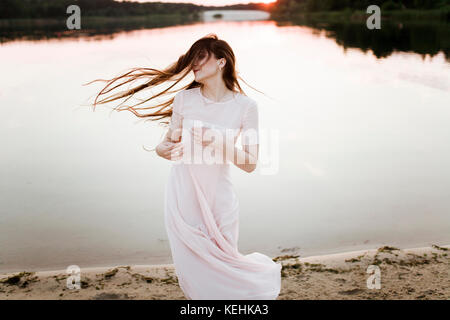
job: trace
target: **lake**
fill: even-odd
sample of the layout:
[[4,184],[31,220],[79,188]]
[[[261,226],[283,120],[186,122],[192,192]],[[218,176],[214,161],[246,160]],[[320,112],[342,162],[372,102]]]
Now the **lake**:
[[[261,252],[271,256],[294,253],[304,256],[393,245],[401,248],[450,243],[450,70],[448,31],[441,24],[386,25],[385,29],[370,32],[363,24],[344,24],[298,25],[295,21],[281,22],[267,20],[262,13],[242,19],[245,13],[231,17],[225,13],[224,18],[96,34],[73,33],[68,37],[48,36],[35,38],[11,37],[0,45],[0,125],[2,156],[0,160],[0,268],[2,272],[63,269],[72,264],[82,267],[139,264],[172,263],[163,217],[164,188],[172,164],[148,150],[156,146],[166,132],[164,127],[138,118],[129,112],[118,113],[99,105],[94,112],[88,105],[103,84],[82,85],[92,80],[111,78],[133,67],[163,68],[175,61],[199,38],[209,33],[215,33],[231,45],[237,58],[237,67],[243,79],[262,94],[241,82],[246,93],[258,102],[261,134],[260,165],[251,175],[232,166],[232,178],[240,203],[240,225],[239,248],[242,253]],[[185,83],[194,79],[192,73]]]

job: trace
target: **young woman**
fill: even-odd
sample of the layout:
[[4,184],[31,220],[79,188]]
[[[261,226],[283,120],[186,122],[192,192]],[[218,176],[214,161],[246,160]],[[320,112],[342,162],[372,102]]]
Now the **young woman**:
[[[150,69],[136,69],[132,72],[112,80],[99,95],[110,85],[119,78],[128,77],[132,80],[139,78],[144,74],[152,78],[146,83],[110,99],[104,99],[98,103],[103,103],[131,95],[138,91],[172,79],[181,73],[182,75],[174,85],[190,72],[194,72],[195,80],[181,90],[158,111],[147,116],[163,118],[170,114],[170,127],[163,141],[155,149],[159,156],[174,162],[166,185],[164,218],[178,282],[187,299],[276,299],[280,292],[281,280],[281,265],[267,256],[257,252],[245,255],[238,252],[239,203],[230,180],[230,163],[247,172],[255,170],[258,157],[259,144],[257,103],[243,93],[237,80],[234,54],[229,44],[213,34],[200,39],[168,69],[161,71]],[[241,134],[242,149],[234,145],[239,134]],[[168,105],[172,105],[172,110],[164,111]],[[206,161],[205,156],[212,158]],[[137,70],[142,73],[133,74]]]

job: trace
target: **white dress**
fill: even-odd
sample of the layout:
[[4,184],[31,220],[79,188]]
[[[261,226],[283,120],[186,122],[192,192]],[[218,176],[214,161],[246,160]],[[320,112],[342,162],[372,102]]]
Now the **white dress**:
[[[165,192],[165,206],[164,219],[178,282],[187,299],[201,299],[205,300],[222,299],[250,300],[255,299],[276,299],[279,294],[281,285],[281,264],[275,262],[267,256],[257,252],[245,255],[238,252],[239,202],[232,185],[229,172],[231,163],[196,163],[183,160],[173,162]],[[190,144],[192,136],[186,131],[200,120],[203,126],[210,127],[221,130],[233,129],[236,137],[243,132],[258,133],[241,136],[242,144],[255,144],[259,142],[258,129],[258,107],[254,100],[241,93],[235,93],[233,98],[223,102],[214,102],[203,96],[199,87],[179,91],[175,96],[171,124],[172,130],[183,128],[182,143]]]

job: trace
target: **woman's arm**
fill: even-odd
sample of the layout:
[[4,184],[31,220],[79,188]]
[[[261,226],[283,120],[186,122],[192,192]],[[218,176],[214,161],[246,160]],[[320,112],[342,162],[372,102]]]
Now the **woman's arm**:
[[183,91],[179,91],[175,96],[173,102],[173,106],[169,129],[166,134],[162,142],[156,147],[156,151],[159,156],[169,160],[178,160],[182,157],[183,151],[183,146],[181,142],[182,129],[182,125],[183,119],[181,112],[182,102],[182,97]]
[[226,145],[226,159],[230,161],[243,170],[250,173],[256,169],[258,159],[259,147],[259,133],[258,106],[256,101],[252,100],[251,103],[246,110],[242,119],[241,127],[242,131],[241,140],[242,149],[236,147],[234,143],[230,143]]
[[229,143],[224,145],[224,151],[226,160],[228,160],[241,169],[249,173],[250,173],[256,169],[258,158],[259,148],[259,144],[249,145],[243,145],[243,149],[238,148],[233,144]]
[[[227,135],[223,135],[222,138],[216,139],[221,135],[220,131],[213,131],[214,137],[204,140],[204,129],[199,130],[191,129],[193,135],[194,143],[198,144],[203,147],[210,146],[218,153],[224,163],[229,161],[241,169],[249,173],[255,170],[257,165],[259,149],[259,143],[255,144],[246,144],[242,145],[243,149],[236,147],[234,139],[227,139]],[[206,129],[207,131],[212,129]]]

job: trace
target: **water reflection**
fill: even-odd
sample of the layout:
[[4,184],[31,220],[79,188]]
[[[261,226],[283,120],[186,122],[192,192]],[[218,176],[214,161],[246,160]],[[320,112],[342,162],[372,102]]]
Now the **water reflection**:
[[[440,52],[444,53],[446,60],[450,62],[450,29],[448,24],[437,22],[395,22],[383,21],[382,28],[378,30],[369,30],[364,23],[292,20],[290,21],[277,21],[277,25],[281,26],[292,25],[301,25],[311,27],[319,34],[323,31],[328,37],[333,39],[345,49],[350,48],[358,48],[365,52],[371,50],[377,58],[385,58],[397,51],[406,52],[413,52],[424,56],[428,55],[432,57]],[[62,39],[82,38],[96,40],[111,39],[119,32],[190,24],[200,22],[267,20],[269,16],[267,12],[255,10],[209,10],[194,16],[156,17],[147,18],[135,17],[125,19],[115,18],[103,19],[86,17],[83,21],[82,30],[67,30],[64,20],[22,20],[14,23],[10,21],[0,21],[0,43],[4,43],[17,40],[42,40],[55,38]]]
[[[432,57],[440,52],[444,53],[446,60],[450,62],[450,29],[449,25],[445,23],[423,22],[412,22],[398,23],[383,21],[381,29],[369,30],[364,23],[324,22],[298,20],[298,21],[293,20],[288,23],[292,25],[303,25],[325,31],[327,37],[334,39],[337,43],[345,48],[358,48],[365,52],[371,50],[377,58],[382,58],[387,57],[396,51],[411,52],[417,53],[423,56],[428,55]],[[280,25],[286,25],[286,21],[280,23]]]
[[68,30],[66,26],[66,20],[62,19],[20,19],[16,21],[10,20],[0,20],[0,44],[18,40],[37,40],[60,39],[88,38],[97,39],[112,39],[116,33],[143,29],[161,28],[171,26],[190,24],[201,20],[200,15],[186,16],[172,16],[168,17],[155,15],[150,17],[104,18],[99,18],[87,17],[82,19],[82,25],[80,30]]

